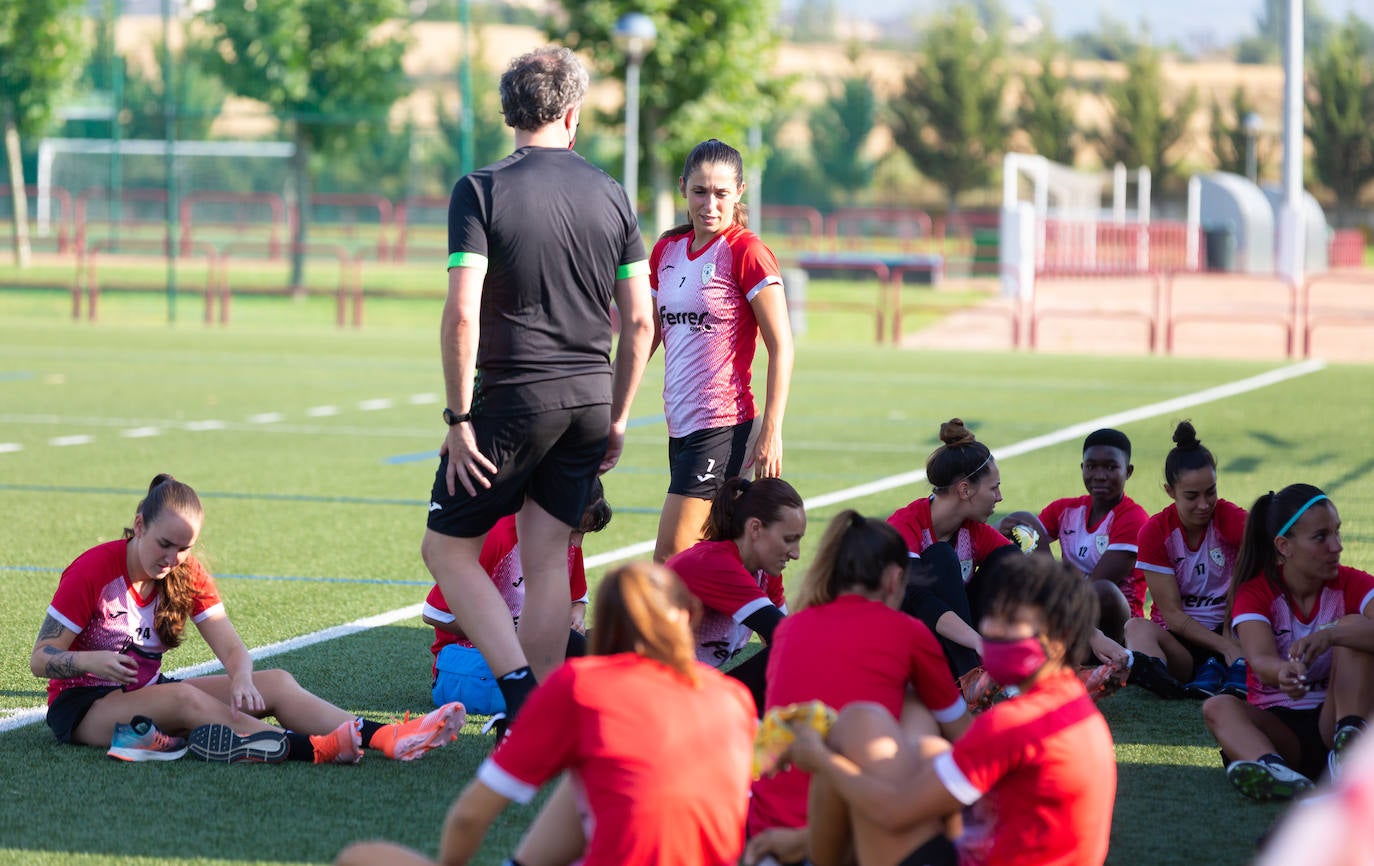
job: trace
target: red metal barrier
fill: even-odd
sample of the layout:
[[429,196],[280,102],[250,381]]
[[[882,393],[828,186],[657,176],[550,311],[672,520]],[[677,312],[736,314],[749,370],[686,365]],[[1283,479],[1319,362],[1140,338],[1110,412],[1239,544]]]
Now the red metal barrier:
[[[304,244],[289,243],[284,251],[289,255],[295,255],[299,250],[304,256],[329,258],[339,262],[339,280],[336,290],[336,320],[339,327],[347,325],[347,313],[351,297],[354,311],[353,326],[361,327],[362,300],[358,261],[342,245],[308,242]],[[222,302],[227,309],[229,289],[228,280],[229,264],[235,254],[266,251],[270,248],[268,244],[257,243],[227,244],[220,252],[224,277]]]
[[[396,240],[393,246],[393,260],[400,262],[405,261],[409,250],[409,232],[412,225],[412,211],[422,209],[442,210],[446,215],[449,203],[448,198],[430,197],[410,197],[405,199],[396,207],[394,220],[395,226]],[[446,216],[445,222],[429,224],[437,226],[441,225],[446,226]]]
[[1153,222],[1146,224],[1096,221],[1044,220],[1043,225],[1043,247],[1040,251],[1036,270],[1049,273],[1104,274],[1136,274],[1196,270],[1202,266],[1203,235],[1199,229],[1196,233],[1194,250],[1198,251],[1197,262],[1189,262],[1189,229],[1186,223],[1168,222]]
[[1359,268],[1364,266],[1366,249],[1365,232],[1361,229],[1334,230],[1330,241],[1328,262],[1329,268]]
[[265,205],[270,209],[269,238],[272,259],[279,258],[281,248],[281,238],[279,233],[286,224],[286,205],[283,196],[273,193],[241,193],[214,191],[198,191],[188,193],[180,200],[178,209],[181,228],[181,244],[184,251],[194,242],[195,227],[211,225],[240,227],[250,221],[240,220],[229,223],[213,220],[195,221],[195,210],[198,205],[213,204],[227,204],[236,206],[237,212],[242,213],[244,208],[251,205]]
[[[97,319],[100,290],[98,271],[98,254],[102,252],[141,250],[156,252],[165,262],[168,258],[170,251],[166,238],[157,241],[134,239],[106,239],[93,242],[83,250],[81,258],[84,262],[87,303],[87,318],[92,321]],[[209,244],[195,244],[183,254],[186,258],[203,257],[206,262],[206,286],[204,292],[205,324],[213,323],[214,295],[217,288],[222,288],[222,283],[216,280],[219,257],[214,247]],[[83,266],[79,263],[73,291],[73,319],[80,319],[80,285]],[[222,307],[221,324],[226,321]]]
[[[1035,290],[1030,297],[1029,307],[1024,313],[1028,325],[1027,346],[1034,351],[1038,345],[1040,323],[1051,318],[1094,320],[1108,319],[1141,321],[1145,326],[1147,352],[1159,351],[1158,340],[1161,298],[1161,273],[1112,274],[1084,271],[1038,273]],[[1148,307],[1141,309],[1126,307],[1104,307],[1092,308],[1068,306],[1041,307],[1045,283],[1061,279],[1070,282],[1105,279],[1148,280]]]
[[871,304],[859,302],[829,302],[813,303],[808,300],[807,306],[819,309],[856,309],[862,311],[872,310],[875,315],[875,326],[876,342],[883,343],[885,328],[885,309],[888,303],[887,297],[890,292],[890,270],[885,264],[878,262],[850,262],[802,259],[798,266],[807,271],[860,272],[873,273],[877,279],[877,290],[875,302]]
[[[933,304],[906,304],[902,297],[905,284],[905,275],[909,273],[929,273],[933,281],[939,278],[943,271],[943,265],[899,265],[891,268],[889,282],[892,313],[892,342],[898,345],[902,338],[902,320],[905,312],[926,312],[947,313],[956,312],[955,308]],[[989,305],[957,308],[958,313],[995,317],[1005,320],[1010,328],[1010,343],[1013,348],[1019,345],[1020,317],[1019,297],[1009,308]]]
[[[1310,357],[1313,333],[1320,327],[1336,326],[1349,327],[1369,327],[1374,335],[1374,275],[1345,273],[1316,275],[1309,278],[1303,288],[1301,303],[1302,350],[1303,357]],[[1346,289],[1347,299],[1336,298],[1337,304],[1315,308],[1313,300],[1319,291],[1330,292],[1342,288]]]
[[[876,221],[895,227],[897,232],[896,239],[901,240],[903,251],[912,251],[917,240],[930,241],[933,236],[933,226],[931,218],[925,212],[913,209],[852,207],[838,209],[830,213],[825,219],[825,234],[839,250],[842,236],[848,249],[860,246],[860,236],[864,234],[858,230],[864,222]],[[876,237],[866,236],[864,242],[874,241]]]
[[[312,206],[333,207],[349,211],[366,210],[376,212],[378,229],[377,250],[377,259],[386,259],[388,250],[387,232],[394,224],[394,211],[392,203],[382,196],[373,194],[322,193],[312,195],[310,199]],[[347,228],[347,234],[351,237],[354,229],[355,221],[344,221]]]
[[[760,225],[761,230],[767,222],[781,223],[788,227],[781,230],[791,244],[807,251],[818,252],[824,235],[824,219],[819,211],[812,207],[802,206],[764,205],[761,209]],[[798,232],[791,229],[794,225],[805,228],[803,232]]]
[[[1228,273],[1168,273],[1165,278],[1162,299],[1161,318],[1165,325],[1165,351],[1172,355],[1175,350],[1176,327],[1181,323],[1206,322],[1220,327],[1230,323],[1274,325],[1284,332],[1286,352],[1291,358],[1296,350],[1295,339],[1298,309],[1297,290],[1292,284],[1278,276]],[[1190,301],[1214,301],[1210,308],[1179,311],[1177,284],[1180,279],[1191,282],[1200,288],[1187,296]],[[1207,287],[1236,288],[1243,294],[1233,301],[1216,305],[1216,298],[1206,298],[1202,293]],[[1261,310],[1264,289],[1282,289],[1282,301],[1272,313]]]
[[[65,254],[70,251],[74,226],[73,202],[70,193],[65,188],[53,186],[49,190],[50,195],[58,204],[58,217],[55,221],[57,228],[57,254]],[[36,201],[40,191],[38,187],[27,184],[24,188],[26,202],[31,198]],[[0,185],[0,195],[6,203],[10,201],[13,188],[9,185]]]

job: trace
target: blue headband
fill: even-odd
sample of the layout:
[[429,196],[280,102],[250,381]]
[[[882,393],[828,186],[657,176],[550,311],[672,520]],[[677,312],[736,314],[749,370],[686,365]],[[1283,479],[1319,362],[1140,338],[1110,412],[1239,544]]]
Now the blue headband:
[[1310,507],[1320,501],[1330,499],[1324,494],[1318,494],[1310,499],[1293,514],[1283,525],[1275,536],[1284,536],[1292,527],[1300,517],[1310,509]]

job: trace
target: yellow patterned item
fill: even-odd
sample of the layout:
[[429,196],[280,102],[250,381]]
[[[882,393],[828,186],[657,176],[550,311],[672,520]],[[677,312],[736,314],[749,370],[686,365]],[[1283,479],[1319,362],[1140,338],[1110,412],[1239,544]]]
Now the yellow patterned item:
[[756,734],[753,757],[753,777],[757,779],[776,771],[781,758],[795,738],[790,726],[799,722],[808,724],[823,737],[827,735],[836,718],[836,712],[818,700],[803,703],[771,708],[765,714]]

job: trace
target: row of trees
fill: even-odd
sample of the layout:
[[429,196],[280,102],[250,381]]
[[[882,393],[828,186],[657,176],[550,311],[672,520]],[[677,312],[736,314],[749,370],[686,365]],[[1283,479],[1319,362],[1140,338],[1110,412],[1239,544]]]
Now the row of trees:
[[[878,166],[865,146],[875,128],[885,126],[915,169],[943,188],[951,209],[961,194],[991,184],[1002,153],[1022,136],[1031,148],[1059,162],[1072,162],[1083,145],[1094,149],[1103,164],[1148,165],[1161,187],[1178,171],[1176,154],[1200,102],[1194,90],[1173,101],[1164,91],[1160,52],[1141,44],[1127,57],[1125,79],[1104,83],[1074,81],[1068,73],[1063,45],[1042,39],[1031,64],[1011,58],[996,0],[959,5],[929,21],[901,90],[884,104],[863,76],[845,77],[821,106],[799,106],[793,95],[795,80],[775,75],[777,0],[582,0],[565,0],[563,12],[545,25],[548,34],[589,58],[600,78],[623,79],[625,58],[613,43],[614,24],[625,11],[645,12],[658,24],[658,39],[642,70],[640,148],[658,224],[669,222],[677,163],[694,143],[709,136],[744,143],[751,128],[762,125],[767,143],[787,119],[805,114],[811,141],[809,153],[759,147],[749,155],[752,166],[768,159],[764,194],[781,201],[803,189],[811,204],[836,204],[872,188]],[[175,133],[183,138],[203,136],[229,93],[264,103],[297,148],[291,171],[297,201],[308,201],[313,178],[327,164],[348,162],[369,190],[414,160],[413,125],[397,131],[390,122],[392,107],[414,87],[401,65],[410,40],[403,22],[411,5],[403,0],[254,0],[216,3],[199,13],[170,82],[183,117]],[[0,0],[0,108],[13,187],[21,190],[19,140],[50,129],[53,109],[81,76],[89,89],[124,88],[125,133],[159,138],[167,129],[162,81],[144,78],[115,53],[109,33],[98,28],[92,58],[86,63],[81,0]],[[1374,78],[1362,31],[1351,21],[1315,50],[1311,58],[1309,132],[1316,156],[1311,164],[1317,178],[1348,204],[1374,176]],[[474,121],[466,128],[457,113],[438,105],[438,135],[429,155],[456,177],[458,140],[470,135],[480,161],[502,152],[510,141],[496,110],[493,74],[479,70]],[[1245,156],[1241,120],[1251,108],[1238,90],[1229,108],[1213,104],[1214,146],[1222,167],[1235,169]],[[1111,119],[1099,130],[1081,130],[1075,120],[1076,100],[1099,87]],[[593,143],[592,158],[613,168],[619,155],[609,136]],[[1014,111],[1006,111],[1004,95],[1018,78],[1022,95]],[[602,129],[620,124],[622,108],[597,119]],[[308,237],[308,209],[302,209],[301,241]]]

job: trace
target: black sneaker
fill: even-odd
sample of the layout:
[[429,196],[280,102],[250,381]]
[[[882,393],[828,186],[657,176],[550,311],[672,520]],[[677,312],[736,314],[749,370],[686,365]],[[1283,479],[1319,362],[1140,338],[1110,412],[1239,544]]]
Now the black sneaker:
[[1133,654],[1129,682],[1140,686],[1164,699],[1181,699],[1187,696],[1183,685],[1170,673],[1164,660],[1136,650]]
[[247,762],[266,763],[279,763],[287,758],[288,744],[285,732],[266,731],[244,736],[237,734],[226,724],[208,724],[194,728],[187,740],[189,753],[204,761],[227,763]]

